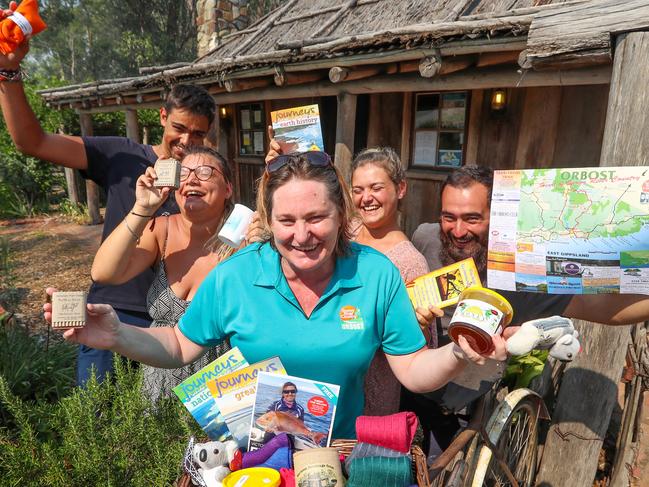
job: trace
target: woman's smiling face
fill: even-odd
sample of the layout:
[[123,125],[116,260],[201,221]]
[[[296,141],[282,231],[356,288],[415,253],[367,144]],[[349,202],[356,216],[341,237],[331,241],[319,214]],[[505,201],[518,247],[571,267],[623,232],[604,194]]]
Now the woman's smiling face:
[[307,276],[322,272],[326,274],[333,269],[335,250],[341,229],[341,217],[334,203],[330,198],[325,184],[316,181],[292,179],[274,191],[270,226],[276,247],[286,263],[297,275]]
[[183,168],[194,170],[200,166],[208,166],[213,168],[211,176],[205,181],[200,180],[193,170],[181,184],[176,194],[176,200],[182,212],[213,211],[220,214],[224,211],[225,205],[225,201],[232,196],[232,186],[226,181],[216,160],[206,154],[189,154],[183,159],[182,164]]
[[369,228],[379,228],[383,226],[393,224],[396,220],[399,200],[405,195],[405,183],[397,185],[391,180],[386,170],[376,164],[368,163],[355,169],[352,176],[352,194],[354,205],[359,211],[365,226]]

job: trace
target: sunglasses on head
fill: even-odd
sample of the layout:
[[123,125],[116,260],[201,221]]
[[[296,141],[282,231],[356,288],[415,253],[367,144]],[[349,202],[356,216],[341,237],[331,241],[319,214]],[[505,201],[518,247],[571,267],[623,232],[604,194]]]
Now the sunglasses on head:
[[291,389],[287,390],[283,390],[282,393],[285,394],[296,394],[297,392],[297,390],[295,389]]
[[283,167],[291,161],[299,157],[304,157],[311,166],[320,167],[325,167],[333,165],[330,157],[327,153],[320,151],[308,151],[301,153],[295,153],[283,154],[273,159],[267,164],[266,169],[267,173],[272,173]]

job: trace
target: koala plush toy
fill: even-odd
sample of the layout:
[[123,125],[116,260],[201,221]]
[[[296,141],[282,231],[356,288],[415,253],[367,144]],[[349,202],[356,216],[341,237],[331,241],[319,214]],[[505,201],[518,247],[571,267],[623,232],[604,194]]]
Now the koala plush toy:
[[241,454],[235,441],[219,442],[221,441],[211,441],[206,443],[196,443],[193,448],[193,460],[199,467],[198,471],[205,483],[206,487],[222,487],[222,480],[232,471],[240,468],[241,458]]

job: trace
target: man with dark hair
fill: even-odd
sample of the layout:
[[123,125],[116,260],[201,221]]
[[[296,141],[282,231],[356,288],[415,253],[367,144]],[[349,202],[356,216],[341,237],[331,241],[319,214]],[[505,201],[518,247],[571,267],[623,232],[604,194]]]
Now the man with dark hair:
[[[122,137],[80,137],[45,133],[29,105],[24,92],[20,62],[29,49],[27,40],[15,52],[5,56],[0,55],[0,106],[9,132],[15,145],[22,153],[59,165],[80,170],[83,176],[94,181],[106,191],[107,200],[102,240],[108,236],[132,208],[135,201],[135,184],[138,177],[159,158],[181,158],[188,147],[202,144],[215,117],[216,105],[209,93],[201,87],[190,85],[177,85],[172,88],[164,105],[160,110],[160,123],[165,128],[159,145],[143,145]],[[150,326],[151,320],[146,310],[146,295],[153,278],[153,271],[149,270],[121,286],[111,286],[92,283],[87,302],[112,304],[122,322],[140,326]],[[101,379],[112,370],[112,353],[82,346],[79,353],[77,382],[82,385],[89,379],[92,365],[96,368],[96,376]],[[174,199],[170,198],[157,213],[178,211]],[[155,215],[136,215],[148,219]]]
[[[473,257],[482,281],[486,286],[487,253],[493,172],[489,167],[465,166],[450,173],[442,187],[441,196],[441,210],[439,223],[424,223],[417,228],[412,237],[413,245],[425,256],[431,271],[469,257]],[[556,315],[613,325],[633,324],[649,319],[649,296],[622,294],[573,295],[545,294],[497,290],[513,305],[515,326],[530,320]],[[453,415],[441,414],[460,410],[474,398],[486,392],[504,369],[503,363],[489,378],[487,370],[468,367],[463,374],[441,390],[424,396],[404,392],[402,407],[412,410],[421,411],[420,418],[425,429],[428,425],[434,432],[441,447],[446,448],[458,426],[457,420]],[[455,307],[449,307],[438,311],[438,337],[440,346],[449,342],[445,332]]]

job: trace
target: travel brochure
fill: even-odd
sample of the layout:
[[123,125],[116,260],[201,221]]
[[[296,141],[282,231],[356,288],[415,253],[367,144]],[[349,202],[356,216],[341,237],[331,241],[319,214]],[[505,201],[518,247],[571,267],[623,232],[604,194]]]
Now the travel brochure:
[[274,131],[274,137],[281,147],[282,153],[286,154],[294,152],[304,152],[312,150],[323,151],[324,147],[319,112],[319,108],[317,104],[309,105],[275,111],[271,112],[272,127]]
[[257,383],[257,377],[260,372],[283,374],[286,372],[278,356],[267,360],[261,361],[226,375],[221,376],[210,381],[207,384],[216,404],[224,419],[228,429],[241,448],[247,448],[250,429],[250,419],[254,403]]
[[211,440],[223,441],[231,437],[230,433],[211,393],[207,386],[207,382],[216,378],[247,366],[249,365],[238,348],[234,347],[230,350],[176,386],[173,391],[192,415]]
[[249,365],[238,348],[234,347],[211,363],[176,386],[173,390],[211,440],[223,441],[234,439],[242,449],[257,450],[278,433],[288,433],[296,450],[329,446],[340,389],[337,385],[286,375],[286,371],[279,357],[275,357]]
[[293,440],[293,444],[296,450],[329,446],[339,394],[340,386],[292,376],[259,372],[257,379],[257,387],[250,430],[249,452],[260,448],[277,434],[286,432]]
[[585,167],[579,168],[512,170],[495,171],[492,197],[489,239],[487,280],[490,288],[517,291],[562,294],[585,294],[620,293],[649,294],[649,177],[646,167],[629,166],[625,167]]
[[423,275],[406,284],[406,288],[411,301],[415,307],[427,308],[432,305],[441,308],[457,304],[461,292],[468,287],[481,285],[480,278],[476,267],[473,258],[468,258]]

